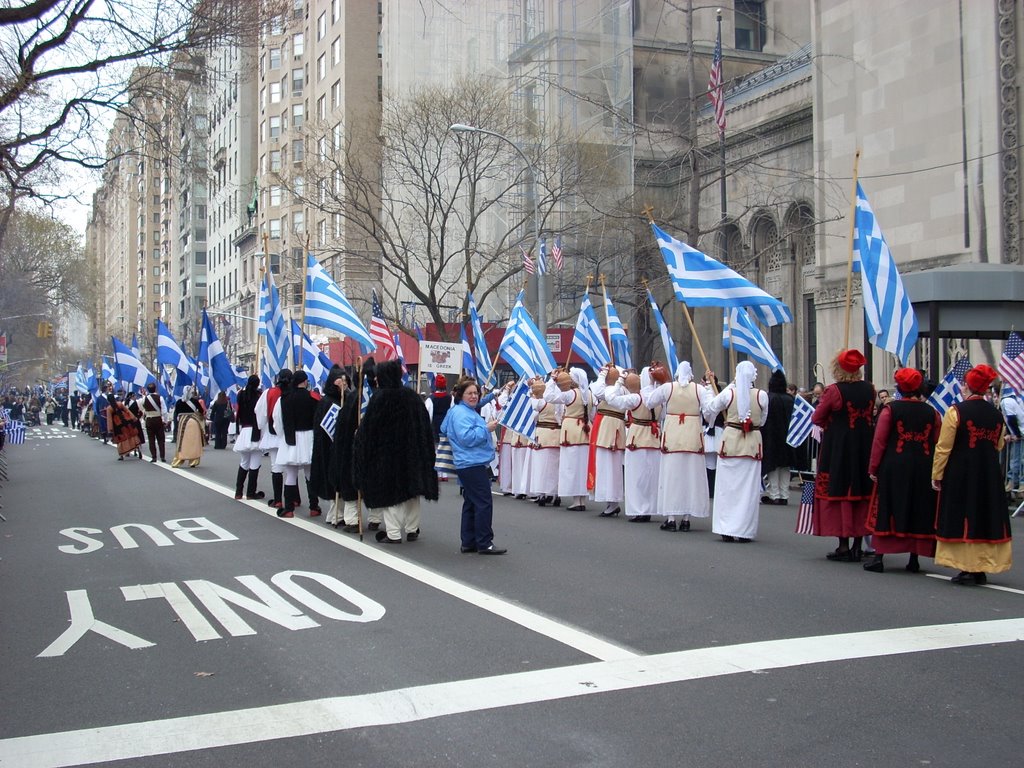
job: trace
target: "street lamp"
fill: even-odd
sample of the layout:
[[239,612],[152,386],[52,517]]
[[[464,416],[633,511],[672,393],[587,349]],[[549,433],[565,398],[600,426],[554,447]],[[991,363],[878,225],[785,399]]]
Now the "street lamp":
[[[449,130],[456,133],[478,133],[494,137],[511,145],[522,158],[530,174],[531,182],[528,188],[528,195],[532,204],[535,242],[535,247],[539,249],[540,241],[540,221],[538,209],[537,188],[537,176],[533,164],[517,143],[502,134],[486,129],[468,125],[456,123],[451,125]],[[537,290],[538,306],[537,317],[538,327],[541,333],[546,336],[547,326],[546,300],[544,275],[538,271],[537,282]]]

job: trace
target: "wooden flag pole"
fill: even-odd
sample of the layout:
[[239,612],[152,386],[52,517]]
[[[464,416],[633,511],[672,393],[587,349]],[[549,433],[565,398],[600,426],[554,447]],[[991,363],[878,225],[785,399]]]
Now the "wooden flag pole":
[[[499,348],[496,352],[489,372],[486,381],[490,381],[493,375],[497,365],[500,352],[500,345]],[[523,283],[524,292],[527,286],[528,277],[525,277]]]
[[[356,381],[357,385],[355,394],[356,398],[356,430],[358,431],[361,419],[362,401],[364,387],[362,367],[362,356],[356,357]],[[357,507],[358,533],[360,542],[363,541],[362,493],[360,488],[357,492],[357,497],[356,501]]]
[[733,341],[733,337],[731,317],[731,312],[727,307],[726,313],[729,347],[729,359],[731,372],[734,373],[737,365],[736,352]]
[[854,241],[856,221],[858,174],[859,159],[861,150],[858,148],[855,153],[853,168],[853,181],[851,201],[849,249],[847,274],[845,316],[844,349],[849,349],[850,335],[852,292],[853,260]]
[[614,353],[611,336],[610,319],[610,314],[608,308],[608,300],[605,279],[605,275],[602,273],[597,276],[602,288],[602,295],[604,303],[604,307],[606,320],[606,325],[605,329],[608,336],[608,342],[611,365],[615,365]]
[[310,234],[307,232],[305,247],[305,251],[303,255],[303,276],[301,289],[300,342],[300,359],[297,361],[296,370],[303,370],[303,363],[305,347],[305,319],[306,287],[308,276],[308,259],[310,239]]

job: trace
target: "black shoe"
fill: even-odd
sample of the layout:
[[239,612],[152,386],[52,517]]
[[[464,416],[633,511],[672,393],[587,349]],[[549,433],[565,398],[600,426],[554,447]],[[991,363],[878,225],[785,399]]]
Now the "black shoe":
[[775,500],[766,495],[762,495],[760,499],[761,504],[771,505],[775,503]]
[[884,568],[883,557],[880,555],[876,555],[873,559],[863,565],[863,570],[878,573],[884,573]]
[[920,572],[920,566],[918,556],[914,554],[911,554],[908,562],[904,569],[909,572],[916,573]]
[[606,510],[600,513],[599,517],[613,517],[618,515],[622,512],[620,506],[616,506],[613,510]]
[[421,531],[417,530],[407,533],[406,541],[411,542],[418,540]]
[[157,459],[155,458],[151,458],[151,463],[156,463],[157,461]]
[[560,507],[561,505],[561,501],[560,497],[556,495],[551,502],[552,506],[556,507]]
[[691,522],[688,520],[684,520],[680,522],[679,530],[685,532],[690,531],[691,527]]
[[838,547],[837,549],[827,554],[826,559],[830,561],[841,562],[852,562],[853,559],[851,550],[840,550]]
[[347,524],[343,526],[342,531],[346,533],[359,533],[360,529],[359,524]]
[[567,511],[571,511],[575,512],[580,511],[586,511],[585,505],[574,505],[567,507]]
[[676,522],[674,521],[665,521],[660,525],[660,529],[666,531],[677,531],[678,529]]
[[722,540],[725,542],[734,542],[735,540],[736,539],[732,536],[725,535],[721,535]]
[[537,498],[536,502],[540,507],[544,507],[548,505],[551,501],[553,497],[543,495]]
[[367,527],[369,531],[378,531],[380,527],[380,523],[378,522],[370,522]]
[[477,550],[477,553],[483,555],[503,555],[507,553],[507,549],[498,548],[491,544],[486,548]]
[[974,574],[975,578],[975,583],[978,585],[983,585],[987,584],[987,577],[986,573],[982,572],[977,572]]
[[740,543],[751,543],[752,539],[751,538],[741,537],[736,537],[736,541]]
[[862,550],[860,546],[855,546],[850,549],[850,562],[860,562],[863,558],[863,554]]
[[975,585],[979,584],[975,573],[962,571],[950,579],[953,584],[967,585]]
[[779,498],[781,499],[777,499],[772,502],[776,505],[788,505],[788,500],[784,498]]
[[469,553],[477,553],[477,546],[471,546],[467,547],[463,545],[460,549],[460,553],[464,554]]
[[649,515],[641,515],[637,516],[629,517],[628,521],[632,523],[646,523],[650,522],[651,516]]
[[517,494],[513,497],[518,500],[521,500],[526,498],[526,494]]
[[397,544],[401,543],[401,539],[393,539],[395,540],[389,538],[386,531],[380,530],[375,534],[375,540],[380,543],[391,544]]

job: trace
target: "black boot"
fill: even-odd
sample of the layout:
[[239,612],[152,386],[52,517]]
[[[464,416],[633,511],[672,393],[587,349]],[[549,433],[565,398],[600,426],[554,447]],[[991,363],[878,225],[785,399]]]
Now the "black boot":
[[282,508],[278,510],[277,515],[281,517],[289,518],[294,517],[295,500],[298,495],[298,486],[283,486],[283,504]]
[[239,501],[243,496],[243,488],[248,472],[245,468],[239,467],[236,479],[236,485],[234,498]]
[[318,516],[321,512],[319,504],[319,495],[316,493],[310,480],[306,480],[306,487],[309,500],[310,516]]
[[268,503],[269,506],[281,509],[283,505],[282,488],[283,490],[283,473],[276,472],[272,472],[272,485],[273,497]]
[[706,469],[707,478],[708,482],[709,494],[709,498],[713,499],[715,495],[715,489],[716,469]]
[[246,494],[246,499],[261,499],[265,497],[265,493],[257,490],[257,484],[259,472],[259,468],[255,469],[249,470]]

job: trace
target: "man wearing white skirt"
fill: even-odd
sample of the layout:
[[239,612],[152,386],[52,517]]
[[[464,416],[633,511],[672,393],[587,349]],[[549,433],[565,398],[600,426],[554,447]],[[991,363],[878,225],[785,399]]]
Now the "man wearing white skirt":
[[[279,517],[292,517],[299,498],[298,479],[300,472],[308,482],[312,457],[314,420],[317,402],[308,389],[309,381],[305,371],[294,372],[291,389],[280,398],[275,406],[273,416],[275,429],[283,438],[278,449],[277,461],[283,470],[283,508],[277,512]],[[310,517],[322,514],[310,501]]]
[[[591,384],[590,389],[596,413],[590,436],[591,443],[588,458],[588,470],[587,485],[594,501],[605,503],[605,508],[600,514],[603,518],[619,515],[624,495],[623,480],[623,468],[625,437],[625,415],[623,411],[608,404],[605,398],[606,390],[617,383],[622,371],[609,364],[600,370],[596,381]],[[649,517],[636,516],[629,518],[633,522],[649,521]]]
[[725,424],[718,450],[713,529],[725,541],[749,542],[757,536],[761,483],[761,434],[759,429],[765,422],[768,412],[768,393],[753,387],[756,371],[754,364],[744,360],[737,367],[734,381],[708,402],[704,410],[705,419],[711,423],[720,412],[725,412]]
[[530,459],[530,493],[538,497],[537,501],[540,506],[551,504],[559,507],[560,501],[558,494],[559,441],[561,428],[562,408],[543,399],[547,384],[539,377],[530,381],[531,393],[530,405],[536,414],[536,442],[532,447],[532,453]]
[[283,469],[277,460],[278,449],[282,441],[282,437],[276,430],[273,419],[274,410],[280,398],[289,389],[293,375],[290,369],[282,368],[276,376],[276,385],[262,392],[255,408],[256,423],[261,435],[258,445],[259,450],[266,453],[270,459],[272,478],[272,496],[267,505],[280,509],[283,507]]
[[[667,518],[660,528],[667,531],[690,531],[691,517],[704,518],[710,516],[710,504],[704,456],[702,409],[710,399],[710,394],[706,388],[693,380],[691,363],[683,361],[678,364],[673,381],[669,371],[662,365],[652,366],[651,377],[656,387],[644,399],[648,408],[663,407],[664,411],[661,441],[661,457],[657,498],[657,512]],[[677,527],[676,516],[683,518]]]
[[569,501],[568,511],[586,511],[585,501],[588,495],[587,484],[587,470],[589,451],[590,414],[591,406],[588,382],[585,371],[579,368],[573,368],[569,371],[559,371],[548,383],[545,389],[544,397],[547,402],[564,407],[560,435],[558,496]]
[[628,518],[643,517],[649,520],[650,516],[657,513],[657,497],[661,460],[659,414],[646,406],[643,401],[642,394],[653,390],[648,368],[644,368],[640,375],[631,373],[621,378],[614,388],[606,391],[605,395],[609,405],[630,414],[630,422],[625,435],[624,477],[625,511]]
[[[502,428],[502,434],[499,442],[498,455],[498,477],[500,492],[505,496],[513,496],[513,477],[512,446],[517,436],[513,431],[507,428]],[[501,411],[508,405],[511,392],[515,385],[515,381],[511,381],[502,388],[495,399],[497,406],[497,416],[500,422]]]

